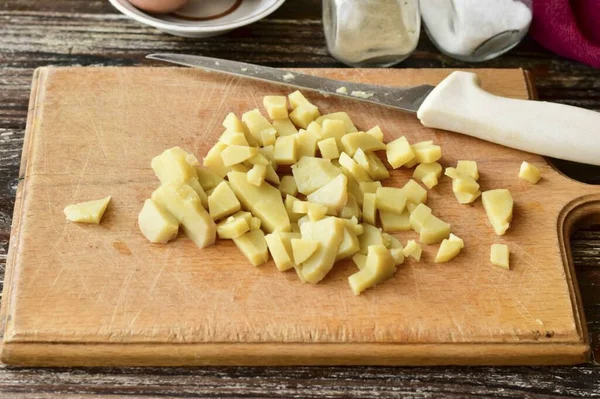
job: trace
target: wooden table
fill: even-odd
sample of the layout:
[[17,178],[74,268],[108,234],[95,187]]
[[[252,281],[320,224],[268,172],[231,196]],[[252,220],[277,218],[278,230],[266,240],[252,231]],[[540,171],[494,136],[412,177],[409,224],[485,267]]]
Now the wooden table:
[[[183,39],[167,35],[131,21],[119,14],[104,0],[58,0],[42,2],[31,0],[0,1],[0,264],[5,264],[32,72],[36,67],[44,65],[149,65],[143,55],[158,51],[173,51],[227,58],[280,67],[337,67],[342,66],[329,56],[325,46],[320,18],[321,0],[291,0],[269,18],[221,37],[202,40]],[[338,367],[251,368],[243,367],[207,368],[52,369],[0,368],[0,397],[44,397],[79,398],[94,394],[139,397],[243,396],[248,397],[366,397],[398,395],[415,397],[483,395],[498,397],[569,396],[600,397],[600,368],[592,363],[574,367],[436,368]],[[533,71],[540,99],[576,105],[600,111],[600,72],[550,54],[528,38],[512,52],[498,59],[480,64],[481,67],[522,67]],[[594,288],[600,285],[600,225],[581,228],[572,238],[572,248],[594,353],[600,352],[600,294]],[[442,56],[424,36],[415,53],[401,67],[423,68],[436,67],[455,68],[473,66]],[[600,169],[557,161],[557,166],[568,175],[583,181],[600,184]]]

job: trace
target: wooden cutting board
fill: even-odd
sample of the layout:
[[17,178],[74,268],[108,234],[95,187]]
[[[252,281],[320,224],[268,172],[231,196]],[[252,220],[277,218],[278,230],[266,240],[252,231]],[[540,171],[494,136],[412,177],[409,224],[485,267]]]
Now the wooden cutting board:
[[[151,157],[176,144],[202,157],[222,133],[221,121],[229,111],[239,114],[261,105],[264,94],[287,94],[290,89],[195,70],[172,68],[40,68],[35,74],[16,202],[2,307],[4,332],[1,360],[10,364],[35,365],[206,365],[363,364],[386,365],[466,364],[568,364],[586,361],[590,349],[569,251],[568,236],[575,222],[599,209],[598,188],[570,180],[553,169],[543,158],[459,135],[422,127],[415,116],[366,103],[308,94],[323,113],[347,110],[360,130],[380,125],[387,141],[404,134],[413,142],[432,139],[443,147],[442,165],[454,165],[459,158],[477,160],[480,169],[482,189],[509,188],[515,200],[515,218],[505,237],[495,236],[479,200],[472,207],[457,204],[447,177],[429,193],[429,204],[467,244],[460,256],[448,264],[432,263],[438,246],[425,246],[422,262],[408,260],[388,282],[357,297],[350,290],[346,278],[357,270],[350,262],[341,263],[317,286],[300,283],[294,272],[279,273],[271,262],[255,269],[228,240],[201,251],[184,236],[165,246],[148,244],[137,229],[137,215],[144,201],[159,184],[150,167]],[[400,86],[438,83],[450,70],[406,70],[314,69],[306,72],[339,79]],[[514,98],[527,98],[529,83],[523,70],[478,70],[486,90]],[[61,210],[68,204],[109,195],[114,197],[100,226],[67,223]],[[511,271],[489,265],[490,244],[505,243],[511,248]],[[536,186],[516,178],[523,159],[541,168],[544,179]],[[401,169],[394,171],[389,185],[403,185],[413,171]],[[417,236],[411,231],[396,235],[403,241]]]

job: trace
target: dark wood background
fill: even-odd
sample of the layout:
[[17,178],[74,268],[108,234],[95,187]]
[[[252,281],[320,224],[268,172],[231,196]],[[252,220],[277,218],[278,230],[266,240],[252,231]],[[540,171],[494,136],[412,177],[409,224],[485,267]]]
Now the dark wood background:
[[[131,66],[149,64],[143,57],[150,52],[169,51],[206,55],[280,67],[342,67],[327,54],[320,17],[322,0],[289,0],[275,13],[266,19],[222,37],[194,40],[170,36],[129,20],[114,10],[106,0],[0,0],[0,266],[5,264],[32,73],[40,65],[92,65]],[[402,368],[380,367],[295,367],[291,368],[251,367],[199,368],[151,368],[41,369],[0,367],[0,397],[41,397],[82,398],[92,394],[129,396],[138,398],[211,396],[274,397],[353,397],[400,396],[413,397],[482,395],[496,397],[600,397],[600,368],[593,362],[574,367],[479,367]],[[533,72],[540,99],[575,105],[600,111],[600,71],[553,55],[528,38],[514,50],[498,59],[478,65],[482,67],[527,68]],[[594,353],[600,350],[600,225],[581,228],[572,237],[572,249]],[[399,66],[414,68],[455,68],[472,66],[441,55],[426,37],[422,37],[416,52]],[[600,169],[558,161],[556,165],[571,177],[600,185]]]

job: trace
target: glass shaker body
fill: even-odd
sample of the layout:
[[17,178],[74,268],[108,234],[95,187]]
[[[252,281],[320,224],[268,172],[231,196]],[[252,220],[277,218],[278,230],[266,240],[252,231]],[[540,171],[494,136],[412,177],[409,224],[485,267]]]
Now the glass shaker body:
[[528,31],[532,17],[532,0],[420,0],[420,8],[426,32],[433,43],[442,53],[459,60],[471,62],[480,62],[494,58],[508,51],[520,43]]
[[420,18],[418,0],[323,0],[323,21],[328,50],[332,56],[347,65],[358,67],[387,67],[398,63],[407,58],[413,52],[417,45],[420,32]]

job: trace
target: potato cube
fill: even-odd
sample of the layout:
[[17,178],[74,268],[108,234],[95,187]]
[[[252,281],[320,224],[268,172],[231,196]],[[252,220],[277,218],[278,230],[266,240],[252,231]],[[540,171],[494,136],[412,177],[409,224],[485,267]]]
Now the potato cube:
[[410,213],[410,217],[409,219],[411,227],[416,233],[420,233],[422,228],[427,220],[431,215],[432,209],[422,203],[417,205],[415,209]]
[[216,237],[216,226],[213,220],[209,214],[203,207],[199,196],[188,184],[176,184],[170,183],[162,185],[153,192],[152,196],[152,200],[164,208],[168,212],[175,217],[182,227],[184,232],[198,247],[202,248],[214,244]]
[[258,153],[258,149],[254,147],[243,146],[235,145],[230,145],[222,151],[221,156],[223,160],[223,163],[226,167],[238,164],[244,162]]
[[482,202],[489,220],[493,227],[496,234],[499,235],[503,235],[509,227],[512,220],[513,212],[513,199],[509,190],[503,189],[496,189],[483,192],[482,197]]
[[296,140],[297,150],[297,159],[299,160],[303,157],[315,157],[316,153],[318,139],[315,133],[304,130],[301,130],[294,136]]
[[402,166],[415,159],[415,154],[407,139],[404,136],[386,144],[386,154],[388,162],[394,169],[396,169]]
[[138,216],[138,225],[143,235],[152,243],[160,243],[165,244],[169,241],[177,237],[179,225],[177,220],[161,206],[148,198],[145,202],[143,207]]
[[267,130],[276,130],[267,119],[262,115],[258,109],[254,109],[247,112],[242,115],[242,121],[244,122],[254,139],[260,143],[262,143],[262,139],[261,132]]
[[347,178],[348,180],[347,189],[348,187],[348,193],[353,195],[356,199],[359,206],[360,207],[362,208],[363,200],[363,195],[364,195],[360,188],[359,184],[353,176],[347,170],[343,169],[342,172]]
[[360,219],[362,218],[362,213],[361,208],[358,203],[355,196],[349,193],[347,202],[345,207],[341,210],[340,215],[341,218],[349,219],[353,217]]
[[455,241],[448,239],[444,239],[441,244],[434,261],[436,263],[444,263],[449,261],[456,257],[460,252],[463,246],[459,241]]
[[376,206],[377,202],[377,198],[376,194],[370,193],[365,193],[363,197],[363,210],[362,208],[363,216],[363,220],[368,223],[375,225],[376,221],[376,214],[377,210]]
[[241,209],[241,205],[237,198],[231,189],[228,183],[224,181],[217,186],[212,192],[208,199],[209,212],[214,221],[230,215],[240,210]]
[[264,182],[266,174],[267,167],[265,165],[257,164],[252,167],[252,169],[247,172],[247,176],[248,182],[256,186],[260,186]]
[[359,243],[360,247],[359,252],[365,255],[368,253],[368,247],[372,245],[384,245],[382,233],[380,229],[371,224],[363,223],[364,230],[363,234],[359,235]]
[[345,175],[340,174],[325,185],[307,196],[308,201],[315,203],[321,204],[326,206],[330,214],[338,214],[343,209],[347,202],[348,197],[347,190],[347,179]]
[[288,175],[281,177],[281,183],[280,181],[279,189],[282,194],[284,197],[289,194],[290,195],[294,196],[298,194],[298,191],[294,177],[289,175]]
[[352,258],[352,260],[355,264],[359,270],[361,270],[365,267],[366,263],[367,256],[363,254],[359,253],[356,253]]
[[335,113],[327,114],[320,117],[316,119],[316,122],[322,126],[323,126],[325,120],[340,120],[344,122],[345,130],[346,133],[352,133],[358,131],[350,118],[346,112],[337,112]]
[[366,153],[360,148],[354,153],[354,159],[369,175],[373,180],[383,180],[389,178],[390,175],[389,172],[383,163],[375,153],[371,152]]
[[422,254],[422,250],[421,245],[417,244],[415,240],[408,240],[407,244],[406,245],[403,250],[403,253],[405,257],[409,257],[407,256],[414,257],[412,258],[419,262]]
[[441,175],[442,171],[442,166],[436,162],[431,163],[423,163],[418,165],[415,169],[413,173],[413,179],[420,180],[430,189],[438,184],[438,180]]
[[234,113],[229,113],[224,120],[222,124],[222,126],[226,128],[226,130],[236,132],[241,132],[241,133],[245,132],[246,128],[244,124],[240,121]]
[[289,117],[294,124],[299,127],[305,129],[307,128],[309,124],[319,117],[320,114],[317,107],[311,104],[301,104],[292,111],[289,115]]
[[173,183],[185,183],[193,178],[197,178],[196,170],[188,161],[188,153],[179,147],[174,147],[164,151],[164,152],[152,159],[151,166],[159,180],[160,180],[162,184]]
[[369,246],[367,257],[364,268],[348,278],[349,283],[352,290],[355,295],[358,295],[365,290],[383,282],[393,275],[396,271],[395,261],[388,249],[381,245]]
[[223,181],[223,178],[218,175],[210,169],[206,167],[200,166],[195,167],[198,178],[199,183],[202,187],[205,192],[217,186],[221,182]]
[[294,211],[294,203],[298,201],[303,202],[298,199],[292,195],[286,195],[285,200],[285,205],[286,211],[291,222],[294,223],[298,222],[298,221],[303,215],[303,213],[298,213]]
[[490,260],[492,264],[503,268],[508,270],[510,269],[509,260],[510,255],[508,246],[503,244],[493,244],[491,247]]
[[522,179],[532,184],[536,184],[540,181],[541,177],[541,173],[539,169],[535,166],[524,161],[521,165],[518,176]]
[[477,164],[475,161],[464,160],[460,160],[457,162],[456,171],[461,174],[468,176],[477,181],[479,178],[479,174]]
[[249,222],[252,218],[251,214],[247,212],[240,211],[217,224],[217,234],[219,238],[224,239],[231,239],[239,237],[249,231],[250,231],[250,227]]
[[276,130],[279,137],[293,135],[297,133],[297,129],[292,122],[288,117],[281,119],[276,119],[272,121],[272,125]]
[[379,216],[383,230],[387,232],[406,231],[411,229],[410,222],[410,214],[406,210],[399,214],[397,213],[381,210],[379,212]]
[[296,164],[292,165],[292,172],[295,179],[298,190],[301,193],[307,195],[317,190],[342,173],[339,168],[333,166],[330,160],[312,157],[302,157]]
[[299,239],[292,239],[291,242],[292,249],[294,262],[299,265],[303,263],[313,255],[319,248],[321,244],[318,240],[304,239]]
[[65,215],[67,220],[74,222],[82,223],[99,224],[111,199],[111,195],[102,199],[89,201],[70,205],[64,208],[63,212]]
[[360,247],[359,241],[357,236],[352,228],[348,226],[345,226],[342,242],[340,243],[336,257],[336,261],[348,258],[348,257],[352,256],[359,251]]
[[379,187],[376,192],[376,206],[378,210],[382,210],[395,213],[400,214],[404,211],[406,203],[406,196],[404,190],[402,189],[390,187]]
[[267,262],[269,258],[269,254],[264,234],[262,230],[259,229],[255,230],[251,230],[239,237],[232,239],[236,245],[253,266],[259,266]]
[[303,223],[300,227],[302,239],[315,240],[321,243],[315,253],[302,263],[301,268],[301,274],[304,280],[310,283],[315,284],[322,280],[333,267],[340,243],[342,242],[345,223],[341,219],[333,217],[327,217],[318,221],[310,221]]
[[319,142],[318,143],[319,150],[322,158],[329,159],[338,159],[340,154],[337,146],[335,138],[331,137],[331,138],[326,139]]
[[354,133],[349,133],[345,135],[341,138],[343,151],[344,150],[349,156],[353,156],[356,151],[360,148],[365,152],[384,150],[386,149],[386,145],[382,142],[376,139],[372,136],[364,132],[356,132]]
[[427,200],[427,191],[417,183],[413,180],[409,180],[404,186],[403,189],[405,193],[407,201],[416,204],[425,203]]
[[463,184],[465,179],[470,179],[470,177],[464,176],[453,180],[452,186],[454,194],[460,204],[468,204],[472,203],[481,195],[481,191],[477,189],[474,193],[462,192],[460,190],[461,188],[464,189],[465,185]]
[[336,141],[336,145],[338,149],[342,149],[342,143],[341,139],[346,133],[346,127],[343,120],[331,119],[325,119],[322,124],[322,139],[327,139],[332,138]]
[[288,95],[288,98],[291,108],[294,109],[301,105],[309,104],[312,105],[305,97],[300,91],[296,90]]
[[267,165],[266,168],[266,173],[265,180],[273,184],[278,186],[280,184],[280,180],[273,166],[271,165]]
[[443,221],[434,215],[430,214],[426,219],[420,230],[420,238],[421,243],[426,244],[433,244],[438,243],[449,236],[451,228],[450,224]]
[[422,141],[424,142],[419,142],[412,145],[413,152],[414,152],[417,163],[431,163],[435,162],[441,158],[441,147],[434,145],[432,141]]
[[349,155],[342,151],[338,160],[341,166],[345,168],[357,181],[362,182],[368,182],[372,181],[372,180],[366,171],[357,164]]
[[315,122],[313,121],[307,126],[306,130],[309,132],[313,133],[318,139],[318,140],[322,139],[323,135],[321,126]]
[[287,118],[288,114],[287,101],[285,96],[265,96],[263,99],[263,105],[269,117],[274,120],[279,119]]
[[274,145],[276,141],[277,137],[277,133],[275,129],[274,128],[270,128],[262,131],[261,131],[260,135],[261,139],[260,142],[262,146],[267,146]]
[[265,146],[259,149],[259,152],[267,159],[273,164],[275,164],[274,151],[275,148],[274,145],[268,145],[270,146]]
[[297,136],[292,135],[288,136],[278,137],[275,144],[274,155],[275,163],[283,165],[290,165],[297,162],[297,151],[298,147],[296,138]]
[[372,128],[365,132],[370,135],[380,142],[383,142],[384,138],[384,136],[383,132],[379,126],[375,126]]
[[276,266],[279,271],[285,271],[290,269],[294,267],[294,261],[292,257],[292,253],[288,252],[283,240],[280,232],[273,232],[265,236],[265,240],[272,258]]
[[253,185],[248,182],[245,173],[237,172],[231,172],[227,175],[232,189],[236,196],[246,209],[250,211],[257,217],[261,219],[263,228],[269,233],[275,231],[291,231],[290,221],[279,190],[265,182],[259,187]]
[[219,137],[219,142],[223,143],[227,145],[247,146],[249,145],[244,133],[232,131],[226,131]]

